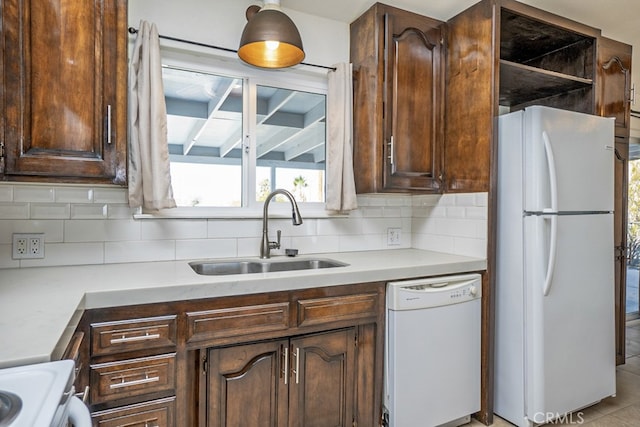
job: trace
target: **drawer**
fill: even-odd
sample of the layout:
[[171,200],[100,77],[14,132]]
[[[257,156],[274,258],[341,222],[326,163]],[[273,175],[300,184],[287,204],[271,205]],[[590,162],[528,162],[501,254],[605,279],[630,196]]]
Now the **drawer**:
[[171,397],[133,405],[97,412],[92,414],[92,425],[95,427],[171,427],[175,426],[175,397]]
[[91,352],[92,356],[104,355],[138,350],[176,345],[176,315],[168,316],[98,323],[91,324]]
[[175,364],[176,355],[173,353],[156,356],[91,365],[90,373],[91,389],[91,404],[96,404],[118,399],[132,397],[154,392],[171,390],[175,388]]
[[263,332],[267,332],[288,329],[289,323],[289,302],[276,303],[218,309],[187,313],[187,323],[188,327],[187,342],[199,341],[243,335]]
[[297,301],[297,326],[309,326],[344,321],[350,321],[362,319],[373,318],[377,316],[378,309],[379,293],[362,293],[358,294],[308,299],[302,299]]

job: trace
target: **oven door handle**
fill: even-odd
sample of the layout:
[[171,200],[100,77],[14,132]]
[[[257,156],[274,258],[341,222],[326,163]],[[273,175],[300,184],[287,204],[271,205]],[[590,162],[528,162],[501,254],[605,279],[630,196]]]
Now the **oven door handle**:
[[90,413],[88,408],[77,396],[72,396],[69,401],[69,410],[68,414],[69,422],[75,427],[91,427],[92,423]]

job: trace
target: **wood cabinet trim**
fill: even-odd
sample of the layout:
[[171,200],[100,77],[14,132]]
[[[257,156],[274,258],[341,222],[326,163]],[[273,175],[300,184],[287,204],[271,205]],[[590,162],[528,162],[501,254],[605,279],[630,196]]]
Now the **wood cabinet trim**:
[[276,303],[223,308],[186,313],[187,328],[186,339],[187,343],[260,333],[284,330],[289,329],[289,301]]
[[177,342],[177,315],[148,318],[113,321],[109,322],[92,323],[90,327],[91,331],[91,352],[93,356],[122,353],[123,352],[156,348],[168,346],[175,346]]

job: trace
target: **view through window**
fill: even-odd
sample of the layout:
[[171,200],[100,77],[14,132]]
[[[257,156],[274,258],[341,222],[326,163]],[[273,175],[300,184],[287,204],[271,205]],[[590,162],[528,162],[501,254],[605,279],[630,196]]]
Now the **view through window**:
[[326,95],[274,82],[264,82],[242,76],[227,76],[172,67],[163,67],[163,79],[168,118],[168,133],[172,182],[176,202],[179,207],[238,207],[251,206],[264,200],[269,193],[278,187],[291,191],[299,202],[324,202],[325,182]]

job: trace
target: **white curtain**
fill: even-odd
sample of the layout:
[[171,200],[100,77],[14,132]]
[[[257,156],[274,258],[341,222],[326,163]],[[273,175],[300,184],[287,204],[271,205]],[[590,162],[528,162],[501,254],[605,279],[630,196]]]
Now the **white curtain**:
[[176,207],[171,184],[167,132],[167,118],[163,87],[159,37],[156,25],[141,20],[132,54],[129,70],[129,201],[130,207],[142,207],[153,210]]
[[347,63],[334,64],[335,70],[328,71],[328,89],[327,124],[328,128],[327,147],[326,210],[344,212],[357,209],[357,204],[353,171],[353,130],[352,109],[353,101],[352,78],[352,65]]

